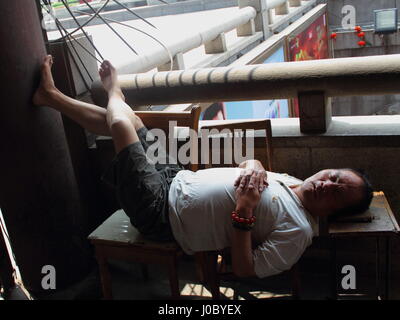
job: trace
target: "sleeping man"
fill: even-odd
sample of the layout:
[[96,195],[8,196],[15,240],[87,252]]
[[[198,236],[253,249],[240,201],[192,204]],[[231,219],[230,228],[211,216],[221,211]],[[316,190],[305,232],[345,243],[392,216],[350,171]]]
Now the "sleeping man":
[[257,276],[261,278],[279,273],[289,269],[296,263],[318,232],[317,217],[360,213],[368,208],[372,199],[372,187],[363,174],[352,169],[329,169],[320,171],[304,181],[286,175],[265,171],[260,162],[253,160],[243,162],[238,168],[218,168],[195,171],[184,170],[176,164],[154,164],[147,159],[146,152],[150,144],[146,136],[150,135],[140,119],[124,101],[124,96],[118,84],[116,71],[108,60],[102,63],[99,73],[104,87],[108,94],[109,100],[107,109],[73,99],[63,94],[55,87],[51,73],[52,57],[47,55],[43,64],[41,83],[34,96],[34,104],[49,106],[61,112],[95,134],[112,136],[117,155],[104,176],[104,180],[115,187],[118,200],[134,226],[146,237],[152,240],[163,241],[176,240],[186,253],[191,254],[201,251],[220,250],[227,248],[231,250],[233,272],[240,277]]

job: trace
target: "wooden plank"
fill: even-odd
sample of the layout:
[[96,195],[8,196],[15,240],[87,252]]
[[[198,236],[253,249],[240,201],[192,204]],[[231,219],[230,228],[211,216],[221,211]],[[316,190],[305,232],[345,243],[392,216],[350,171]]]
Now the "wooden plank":
[[133,227],[128,216],[127,216],[123,210],[118,210],[105,221],[94,231],[89,235],[88,239],[95,245],[101,245],[103,246],[108,245],[114,247],[130,247],[128,248],[146,247],[152,250],[154,249],[161,250],[173,251],[179,248],[176,242],[162,242],[150,241],[144,238],[135,227]]

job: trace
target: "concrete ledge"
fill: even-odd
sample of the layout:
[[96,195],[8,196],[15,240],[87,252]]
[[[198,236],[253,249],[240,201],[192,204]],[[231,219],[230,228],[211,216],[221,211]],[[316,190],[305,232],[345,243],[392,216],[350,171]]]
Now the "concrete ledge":
[[[333,117],[332,122],[326,133],[315,135],[318,136],[387,136],[393,135],[400,136],[400,116],[392,115],[394,116],[360,116],[338,117]],[[289,118],[287,119],[273,119],[272,121],[274,130],[276,129],[277,135],[288,136],[298,135],[305,136],[311,136],[306,134],[300,134],[298,126],[299,122],[298,118]]]
[[[300,132],[299,122],[299,118],[293,118],[271,119],[272,133],[274,138],[289,137],[305,137],[309,138],[316,137],[358,137],[362,136],[385,137],[391,136],[400,137],[400,115],[395,115],[391,116],[360,116],[338,117],[333,117],[327,132],[320,134],[304,134]],[[208,120],[206,121],[200,121],[200,127],[205,125],[223,123],[223,121],[217,120]],[[236,122],[233,120],[229,120],[229,122]],[[397,144],[400,146],[400,139]],[[240,122],[244,120],[236,120]]]

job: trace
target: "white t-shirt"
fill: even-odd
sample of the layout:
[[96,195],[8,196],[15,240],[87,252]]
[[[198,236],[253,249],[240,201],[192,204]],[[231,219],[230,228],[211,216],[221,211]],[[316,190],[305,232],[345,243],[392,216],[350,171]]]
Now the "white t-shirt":
[[[188,254],[201,251],[221,250],[231,246],[231,238],[233,230],[231,219],[231,214],[236,205],[234,182],[241,172],[241,168],[213,168],[195,172],[183,170],[178,173],[171,184],[169,194],[169,215],[171,226],[174,236],[184,251]],[[298,198],[289,186],[301,183],[302,181],[287,175],[267,172],[269,185],[261,194],[261,199],[254,212],[257,220],[251,232],[253,247],[253,256],[256,275],[260,278],[276,274],[289,269],[295,264],[312,241],[312,237],[317,234],[317,225],[311,216],[304,208]]]

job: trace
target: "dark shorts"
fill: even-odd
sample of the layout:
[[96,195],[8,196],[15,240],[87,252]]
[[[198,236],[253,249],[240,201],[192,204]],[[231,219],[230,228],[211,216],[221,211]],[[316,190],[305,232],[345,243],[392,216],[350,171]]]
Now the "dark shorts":
[[147,128],[142,128],[137,131],[140,141],[132,144],[128,146],[119,152],[102,178],[102,180],[112,185],[116,190],[117,198],[122,208],[129,217],[131,222],[144,236],[150,240],[161,241],[169,241],[174,240],[168,217],[169,213],[168,198],[169,188],[173,179],[182,168],[176,164],[154,164],[150,162],[146,156],[146,151],[154,142],[146,142]]

